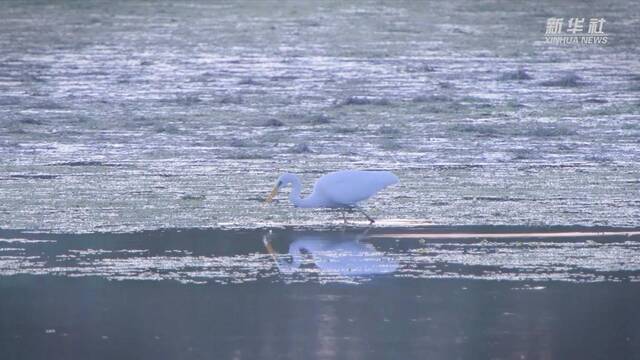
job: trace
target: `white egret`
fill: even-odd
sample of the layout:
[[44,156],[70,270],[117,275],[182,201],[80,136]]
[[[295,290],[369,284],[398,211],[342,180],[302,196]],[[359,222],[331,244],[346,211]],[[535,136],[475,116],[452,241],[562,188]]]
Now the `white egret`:
[[292,189],[288,198],[294,206],[304,208],[327,208],[345,210],[355,210],[361,212],[373,224],[374,220],[359,207],[359,203],[368,199],[383,189],[398,182],[398,177],[389,171],[376,171],[344,170],[329,173],[321,177],[316,181],[312,193],[306,198],[300,198],[301,184],[299,178],[295,174],[285,173],[280,176],[273,190],[265,201],[270,203],[280,188],[292,184]]

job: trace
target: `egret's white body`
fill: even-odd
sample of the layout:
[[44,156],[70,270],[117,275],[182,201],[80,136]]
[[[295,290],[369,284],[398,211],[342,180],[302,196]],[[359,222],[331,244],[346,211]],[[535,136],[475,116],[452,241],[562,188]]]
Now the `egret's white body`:
[[[268,203],[276,195],[279,188],[291,184],[292,188],[289,199],[294,206],[304,208],[319,208],[356,209],[362,212],[358,207],[360,203],[368,199],[383,189],[398,182],[398,178],[392,172],[383,171],[344,170],[329,173],[323,176],[316,181],[312,192],[309,196],[304,198],[300,197],[301,185],[299,178],[295,174],[286,173],[280,176],[276,185],[267,199]],[[371,218],[363,212],[372,223]]]

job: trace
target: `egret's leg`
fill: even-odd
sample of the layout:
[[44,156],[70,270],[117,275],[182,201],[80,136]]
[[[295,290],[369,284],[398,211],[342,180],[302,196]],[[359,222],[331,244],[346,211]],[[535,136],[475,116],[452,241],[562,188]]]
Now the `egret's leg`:
[[340,211],[342,215],[343,221],[344,224],[348,224],[347,223],[346,215],[343,209],[340,210]]
[[367,237],[369,230],[370,232],[371,226],[369,226],[360,234],[356,236],[356,241],[359,242],[360,242]]
[[364,210],[359,207],[354,207],[357,211],[364,215],[370,223],[371,224],[375,223],[375,220],[368,215]]

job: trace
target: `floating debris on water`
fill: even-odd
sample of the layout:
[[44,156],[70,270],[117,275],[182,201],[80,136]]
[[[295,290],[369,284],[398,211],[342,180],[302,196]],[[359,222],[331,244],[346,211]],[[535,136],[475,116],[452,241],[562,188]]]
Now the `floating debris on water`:
[[56,179],[60,177],[59,175],[43,174],[12,174],[14,175],[9,175],[10,178],[19,179],[28,179],[43,180],[47,180]]
[[444,95],[436,94],[432,95],[420,95],[413,98],[412,97],[412,102],[420,103],[423,102],[448,102],[454,100],[449,97]]
[[540,83],[542,86],[553,87],[576,87],[580,86],[585,85],[582,78],[574,73],[570,73],[563,76],[557,79],[548,80]]
[[254,78],[243,78],[245,79],[241,79],[238,83],[238,85],[250,85],[257,86],[262,85],[262,83],[253,79]]
[[496,136],[502,133],[501,127],[497,125],[489,124],[479,124],[467,123],[465,124],[457,124],[450,127],[450,130],[466,133],[476,133],[485,136]]
[[386,137],[396,137],[400,135],[401,133],[400,129],[397,128],[389,125],[384,125],[380,127],[376,130],[376,134],[382,135]]
[[285,125],[282,121],[279,120],[274,118],[269,118],[271,119],[267,119],[263,124],[263,126],[268,127],[281,127]]
[[363,105],[377,105],[384,106],[392,104],[388,99],[384,98],[375,98],[359,96],[352,96],[342,101],[337,103],[338,106]]
[[435,68],[432,66],[428,64],[424,63],[420,64],[417,64],[409,65],[405,67],[405,71],[410,73],[423,72],[434,72]]
[[532,78],[525,69],[519,69],[518,70],[510,72],[503,73],[499,78],[499,80],[531,80]]
[[314,153],[306,143],[300,143],[293,146],[289,149],[289,152],[297,154],[312,153]]
[[331,123],[331,121],[330,117],[324,114],[318,114],[313,116],[312,116],[309,121],[311,125],[322,125]]
[[243,104],[244,100],[242,96],[238,95],[228,95],[230,96],[225,96],[219,99],[219,103],[222,104],[231,104],[238,105]]
[[201,201],[206,199],[206,196],[202,194],[198,195],[186,194],[180,197],[181,200],[188,200],[197,201]]
[[524,131],[520,134],[527,136],[545,137],[568,136],[572,136],[577,134],[577,131],[568,127],[556,124],[551,124],[533,123],[535,124],[528,125]]

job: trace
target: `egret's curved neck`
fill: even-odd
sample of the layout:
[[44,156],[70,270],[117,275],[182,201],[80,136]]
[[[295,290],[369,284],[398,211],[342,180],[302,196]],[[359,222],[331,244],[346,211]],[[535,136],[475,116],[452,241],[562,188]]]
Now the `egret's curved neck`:
[[294,176],[291,181],[292,189],[289,195],[289,200],[297,207],[314,207],[312,196],[307,197],[302,199],[300,195],[301,189],[301,183],[298,177]]

